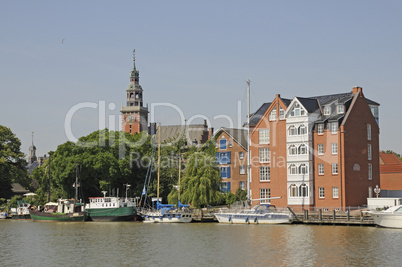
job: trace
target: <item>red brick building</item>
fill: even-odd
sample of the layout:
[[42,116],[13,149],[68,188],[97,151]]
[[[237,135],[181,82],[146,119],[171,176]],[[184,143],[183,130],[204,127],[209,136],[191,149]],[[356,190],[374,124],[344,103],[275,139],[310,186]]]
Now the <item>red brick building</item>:
[[[365,98],[361,87],[356,87],[349,93],[326,95],[306,98],[302,97],[296,97],[291,100],[281,98],[277,95],[251,133],[252,144],[250,150],[252,160],[251,195],[252,199],[260,199],[272,197],[281,197],[280,199],[264,200],[281,207],[288,206],[304,208],[321,207],[325,209],[349,206],[360,206],[366,204],[366,198],[372,196],[374,187],[380,184],[379,161],[379,141],[378,110],[379,104]],[[252,203],[259,204],[260,200]]]
[[380,188],[383,190],[402,190],[402,162],[394,153],[390,153],[380,152],[380,171],[381,183]]
[[215,134],[215,139],[217,143],[217,151],[216,155],[222,181],[222,192],[230,192],[235,194],[238,189],[246,190],[247,184],[247,174],[246,170],[247,166],[247,131],[244,129],[220,128]]
[[135,63],[135,54],[133,54],[133,68],[131,72],[130,79],[130,84],[126,91],[127,107],[121,107],[122,123],[122,130],[131,134],[138,133],[145,131],[148,131],[148,108],[143,106],[143,90],[139,82],[139,72],[136,68]]

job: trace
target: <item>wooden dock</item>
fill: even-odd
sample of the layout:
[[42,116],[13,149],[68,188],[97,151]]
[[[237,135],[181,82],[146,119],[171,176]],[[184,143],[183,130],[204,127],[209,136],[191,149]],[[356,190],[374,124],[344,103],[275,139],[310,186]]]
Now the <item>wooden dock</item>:
[[339,211],[335,210],[328,212],[323,212],[321,209],[313,212],[306,210],[300,213],[296,213],[289,209],[293,216],[292,223],[310,224],[323,225],[347,225],[354,226],[375,226],[374,221],[370,214],[366,211],[361,210],[349,211]]

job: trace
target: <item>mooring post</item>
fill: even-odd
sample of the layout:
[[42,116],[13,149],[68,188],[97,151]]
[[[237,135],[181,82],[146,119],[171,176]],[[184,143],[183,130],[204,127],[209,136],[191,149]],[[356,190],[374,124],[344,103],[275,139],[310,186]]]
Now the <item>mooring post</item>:
[[333,213],[333,219],[335,222],[336,218],[336,211],[334,208]]
[[322,210],[320,207],[319,212],[319,221],[322,221]]
[[350,210],[347,210],[347,221],[350,221]]

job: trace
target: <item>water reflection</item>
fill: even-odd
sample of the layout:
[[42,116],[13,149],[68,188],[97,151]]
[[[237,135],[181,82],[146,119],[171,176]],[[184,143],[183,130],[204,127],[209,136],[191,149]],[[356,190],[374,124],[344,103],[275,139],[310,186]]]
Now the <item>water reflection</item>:
[[146,266],[174,265],[179,266],[210,265],[214,266],[247,265],[301,266],[324,265],[328,266],[341,265],[395,265],[400,261],[399,246],[402,241],[402,230],[365,227],[290,225],[243,225],[205,224],[147,224],[132,222],[93,222],[75,223],[39,222],[4,220],[0,222],[2,258],[3,265],[27,265],[31,266],[80,265],[97,266],[101,265]]

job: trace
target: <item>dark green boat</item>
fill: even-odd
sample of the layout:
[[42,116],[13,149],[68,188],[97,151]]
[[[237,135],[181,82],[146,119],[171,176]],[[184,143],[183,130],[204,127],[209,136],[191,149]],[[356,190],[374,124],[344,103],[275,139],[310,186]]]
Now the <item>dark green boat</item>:
[[37,211],[32,209],[29,211],[32,221],[57,221],[70,222],[85,221],[86,217],[86,213],[82,211],[82,205],[74,200],[69,200],[59,199],[57,203],[49,203],[45,205],[45,211]]

